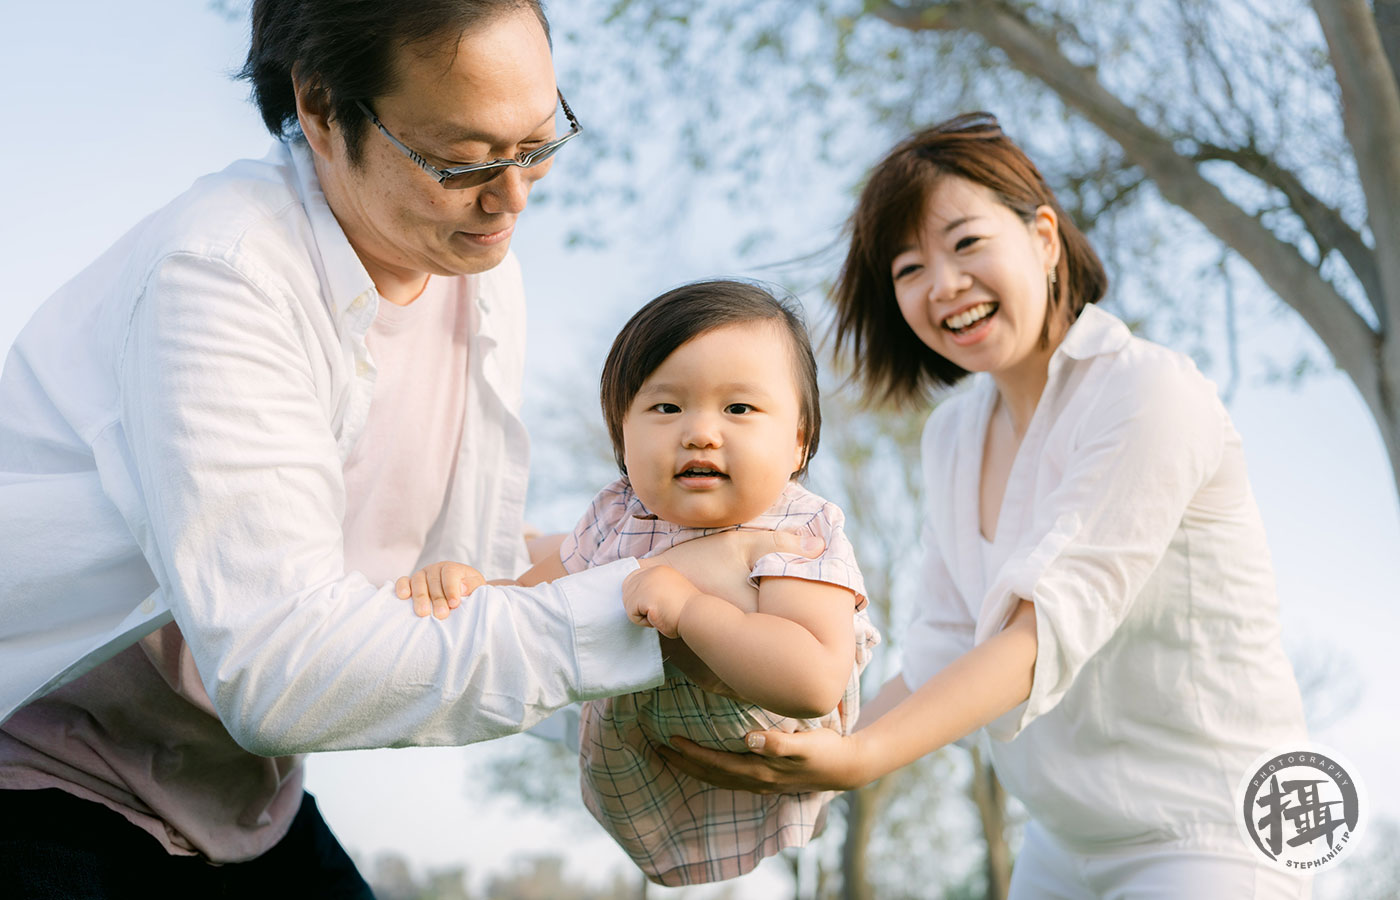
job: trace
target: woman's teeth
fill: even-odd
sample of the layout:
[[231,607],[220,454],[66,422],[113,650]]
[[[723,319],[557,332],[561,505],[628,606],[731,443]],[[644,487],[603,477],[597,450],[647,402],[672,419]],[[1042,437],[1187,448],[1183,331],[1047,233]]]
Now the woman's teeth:
[[943,327],[951,331],[958,332],[976,324],[996,311],[998,304],[991,302],[985,302],[952,316],[943,322]]

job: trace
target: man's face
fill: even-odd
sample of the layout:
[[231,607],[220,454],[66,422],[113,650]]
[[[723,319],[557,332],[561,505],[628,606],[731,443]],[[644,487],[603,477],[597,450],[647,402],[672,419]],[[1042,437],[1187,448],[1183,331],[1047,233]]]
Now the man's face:
[[[476,273],[492,268],[505,257],[517,218],[525,207],[531,187],[552,166],[549,160],[531,168],[509,167],[487,184],[462,190],[446,190],[371,126],[364,134],[360,162],[351,164],[337,129],[329,153],[317,153],[317,171],[330,206],[382,294],[397,301],[393,288],[417,290],[426,274],[453,275]],[[390,93],[372,99],[373,110],[388,130],[439,168],[517,156],[555,138],[556,86],[547,38],[535,15],[529,9],[506,13],[455,38],[436,39],[398,51],[396,84]]]

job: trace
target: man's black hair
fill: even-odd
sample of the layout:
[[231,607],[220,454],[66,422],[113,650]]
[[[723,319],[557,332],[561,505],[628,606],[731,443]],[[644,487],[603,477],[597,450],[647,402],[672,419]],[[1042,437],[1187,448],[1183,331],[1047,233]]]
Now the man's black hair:
[[359,163],[368,122],[355,101],[371,102],[394,88],[396,55],[406,47],[443,35],[460,35],[503,14],[526,8],[535,13],[548,38],[549,28],[540,0],[256,0],[252,8],[250,50],[238,77],[251,82],[253,98],[269,131],[279,139],[300,135],[292,72],[318,92],[331,118],[340,123],[351,163]]

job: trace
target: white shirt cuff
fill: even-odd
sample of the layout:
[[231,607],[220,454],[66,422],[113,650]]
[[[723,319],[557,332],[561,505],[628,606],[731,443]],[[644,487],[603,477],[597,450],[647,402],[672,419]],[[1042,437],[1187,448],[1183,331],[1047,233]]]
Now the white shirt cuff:
[[627,618],[621,598],[623,580],[640,567],[635,559],[626,558],[560,579],[554,583],[563,590],[573,616],[575,651],[578,667],[578,687],[581,698],[589,699],[636,692],[660,685],[664,679],[658,633],[653,629],[634,625]]

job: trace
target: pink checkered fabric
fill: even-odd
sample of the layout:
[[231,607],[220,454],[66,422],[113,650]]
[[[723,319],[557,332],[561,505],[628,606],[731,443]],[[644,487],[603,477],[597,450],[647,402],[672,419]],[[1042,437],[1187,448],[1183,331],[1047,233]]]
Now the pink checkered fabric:
[[791,732],[824,726],[848,734],[859,714],[859,677],[880,637],[867,616],[864,584],[838,507],[793,482],[766,513],[741,527],[708,529],[686,528],[657,519],[645,509],[624,477],[601,491],[559,553],[570,573],[623,558],[651,556],[690,539],[735,528],[777,529],[818,535],[826,541],[826,550],[816,559],[776,552],[762,557],[750,576],[753,583],[766,576],[796,577],[839,585],[855,592],[859,602],[852,615],[856,660],[843,698],[837,708],[819,720],[786,718],[750,704],[705,692],[668,663],[665,684],[653,690],[584,703],[581,717],[580,752],[582,794],[586,807],[651,880],[670,886],[712,882],[740,876],[783,848],[804,845],[821,829],[833,792],[765,796],[715,787],[670,768],[654,749],[676,734],[715,749],[745,752],[744,735],[750,731],[775,729]]

